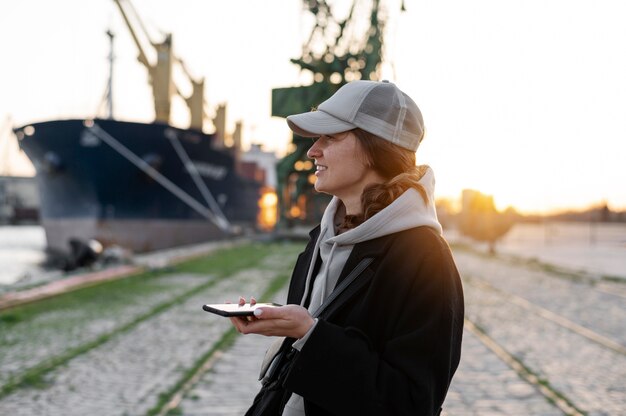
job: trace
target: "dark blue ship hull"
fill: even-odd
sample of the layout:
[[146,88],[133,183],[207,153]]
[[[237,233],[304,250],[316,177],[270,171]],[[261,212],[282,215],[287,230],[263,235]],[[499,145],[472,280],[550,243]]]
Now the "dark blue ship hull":
[[[229,149],[217,147],[214,136],[193,130],[185,130],[158,123],[147,124],[98,119],[93,120],[67,120],[38,123],[16,129],[20,144],[35,166],[41,198],[41,220],[46,231],[49,248],[67,252],[69,238],[95,239],[107,245],[118,244],[138,252],[200,242],[223,237],[229,234],[188,203],[191,198],[217,216],[219,210],[235,226],[254,227],[257,217],[260,183],[240,177],[236,171],[235,160]],[[129,151],[146,166],[190,198],[183,199],[144,169],[139,167],[90,128],[94,125]],[[217,204],[211,205],[192,176],[189,161]],[[171,139],[173,135],[190,160],[186,161],[176,151]]]

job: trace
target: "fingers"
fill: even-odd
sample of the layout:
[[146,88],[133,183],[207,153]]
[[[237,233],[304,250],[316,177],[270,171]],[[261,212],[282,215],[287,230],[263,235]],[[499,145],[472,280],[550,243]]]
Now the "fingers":
[[277,333],[276,323],[272,321],[261,321],[254,319],[251,321],[243,321],[238,325],[237,330],[242,334],[258,334],[268,336],[276,335]]
[[229,320],[230,320],[232,325],[235,326],[238,331],[239,331],[239,319],[235,317],[230,317]]
[[246,330],[246,327],[255,319],[251,316],[243,316],[239,317],[232,317],[228,319],[230,319],[232,324],[234,325],[238,332],[242,333],[248,333],[250,332]]
[[[291,316],[292,312],[289,308],[284,308],[276,307],[261,307],[255,310],[254,315],[250,316],[236,317],[231,317],[230,321],[237,331],[243,334],[255,333],[265,335],[282,335],[286,330],[289,334],[294,324],[293,319],[299,320],[297,316]],[[244,306],[247,301],[243,296],[240,296],[237,302],[239,306]],[[255,297],[250,297],[249,305],[254,305],[258,302]],[[261,316],[265,323],[260,322]],[[309,316],[305,309],[302,310]]]
[[245,322],[237,328],[242,334],[253,333],[270,336],[286,336],[296,338],[300,338],[306,334],[314,323],[314,320],[306,309],[298,305],[289,305],[281,307],[260,307],[255,310],[255,319],[249,322]]
[[[244,297],[240,296],[239,299],[238,303],[241,307],[242,306],[246,304],[246,300]],[[253,305],[257,303],[255,297],[251,297],[250,300],[250,305]]]
[[[237,330],[239,332],[243,334],[252,332],[246,328],[250,322],[251,322],[257,319],[253,316],[245,316],[241,317],[233,317],[229,318],[232,324]],[[238,300],[238,305],[243,307],[246,303],[246,299],[241,295]],[[255,305],[257,302],[255,298],[251,296],[250,301],[250,305]],[[223,303],[230,303],[228,300]]]

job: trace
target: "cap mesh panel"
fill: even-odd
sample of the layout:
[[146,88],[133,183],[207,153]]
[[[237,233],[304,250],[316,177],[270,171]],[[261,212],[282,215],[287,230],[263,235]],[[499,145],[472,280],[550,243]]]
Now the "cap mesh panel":
[[[394,88],[385,88],[389,85],[382,84],[377,86],[371,90],[358,111],[368,115],[369,115],[387,124],[390,128],[395,129],[396,123],[400,109],[398,100],[396,96]],[[392,102],[392,106],[388,104]]]
[[[386,125],[390,130],[395,131],[398,118],[401,112],[401,107],[396,93],[397,89],[391,84],[381,84],[371,90],[359,109],[359,112],[366,114],[375,118]],[[407,112],[400,126],[401,130],[407,133],[421,137],[423,132],[421,127],[422,119],[420,111],[411,99],[403,93],[407,108]]]
[[423,133],[423,122],[421,113],[417,107],[414,103],[409,97],[405,95],[405,97],[407,104],[407,113],[405,117],[403,126],[403,130],[421,137]]

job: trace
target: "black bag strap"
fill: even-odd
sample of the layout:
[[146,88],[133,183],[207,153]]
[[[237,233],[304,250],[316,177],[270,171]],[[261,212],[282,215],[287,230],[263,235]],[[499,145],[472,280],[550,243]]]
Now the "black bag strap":
[[312,313],[313,318],[317,318],[327,309],[329,305],[333,303],[348,287],[373,261],[375,259],[367,257],[361,260],[357,265],[350,273],[341,283],[340,285],[335,288],[327,299],[317,308],[313,314]]
[[[341,284],[336,287],[331,294],[315,311],[312,315],[314,318],[318,318],[354,281],[373,261],[375,259],[367,257],[361,260],[357,265],[341,283]],[[261,371],[260,378],[267,382],[276,379],[276,371],[282,367],[283,360],[291,358],[286,357],[289,352],[292,352],[289,347],[296,340],[292,338],[285,338],[281,346],[278,351],[274,356],[269,365]]]

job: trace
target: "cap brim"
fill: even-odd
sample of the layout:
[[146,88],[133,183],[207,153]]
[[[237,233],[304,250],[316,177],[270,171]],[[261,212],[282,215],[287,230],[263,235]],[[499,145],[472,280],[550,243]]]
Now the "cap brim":
[[321,110],[309,112],[293,115],[287,117],[287,122],[291,130],[298,135],[304,137],[317,137],[323,135],[335,134],[354,129],[357,126],[339,119]]

